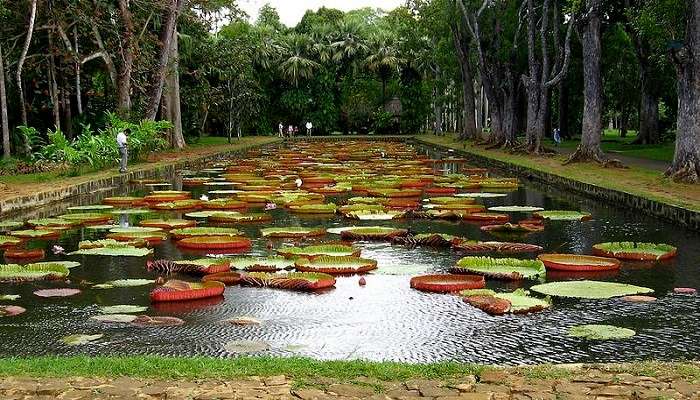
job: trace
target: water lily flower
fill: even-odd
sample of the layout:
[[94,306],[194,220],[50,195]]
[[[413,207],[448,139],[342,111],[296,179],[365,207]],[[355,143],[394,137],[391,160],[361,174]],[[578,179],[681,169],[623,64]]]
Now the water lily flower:
[[200,200],[205,201],[209,201],[209,199],[207,195],[203,194],[200,198]]
[[57,255],[60,254],[64,254],[65,249],[62,247],[58,245],[54,245],[52,248],[52,250],[53,254]]

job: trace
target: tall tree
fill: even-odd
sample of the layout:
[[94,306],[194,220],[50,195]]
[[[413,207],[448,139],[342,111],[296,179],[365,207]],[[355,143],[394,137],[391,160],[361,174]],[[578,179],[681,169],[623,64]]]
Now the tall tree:
[[5,75],[4,58],[2,49],[2,45],[0,42],[0,121],[2,134],[3,158],[9,158],[11,155],[10,141],[7,97]]
[[598,162],[604,162],[604,156],[601,146],[603,108],[603,89],[601,61],[602,57],[601,32],[602,18],[602,0],[586,0],[582,21],[583,72],[584,84],[584,103],[582,121],[581,141],[577,149],[568,159],[566,163],[592,160]]
[[[559,8],[557,0],[544,0],[541,7],[542,12],[538,14],[533,0],[527,0],[527,34],[528,56],[528,75],[522,76],[526,88],[528,101],[527,112],[526,147],[528,152],[539,154],[542,149],[542,144],[549,116],[549,105],[551,88],[561,82],[567,73],[570,59],[570,44],[571,34],[574,22],[574,15],[570,19],[563,49],[560,44],[559,31],[557,25],[559,21]],[[549,39],[550,35],[554,37],[555,63],[551,64]],[[539,58],[536,37],[539,32]],[[537,33],[537,23],[538,19],[540,25]],[[549,6],[553,6],[551,11]]]
[[[453,41],[458,59],[460,69],[462,88],[462,110],[463,116],[462,129],[459,136],[459,140],[476,139],[478,135],[476,124],[476,112],[474,90],[474,78],[472,70],[472,63],[470,51],[471,43],[470,37],[464,30],[462,24],[452,21],[450,27],[453,37]],[[456,18],[461,19],[458,15]]]
[[677,71],[678,79],[678,98],[677,135],[673,162],[665,174],[676,180],[693,183],[700,183],[700,0],[689,0],[687,5],[684,41],[673,48],[671,52],[671,56]]
[[22,121],[22,125],[28,125],[28,119],[25,101],[25,96],[22,81],[22,74],[23,66],[27,56],[32,39],[36,17],[37,9],[37,0],[31,0],[30,5],[30,11],[28,27],[24,43],[20,57],[19,56],[16,72],[16,79],[20,100],[20,105]]

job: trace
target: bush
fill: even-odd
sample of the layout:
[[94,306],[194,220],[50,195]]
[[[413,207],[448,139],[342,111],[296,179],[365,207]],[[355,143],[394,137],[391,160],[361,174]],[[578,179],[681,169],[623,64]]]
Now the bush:
[[[156,152],[167,148],[168,144],[165,131],[173,126],[169,122],[144,120],[137,124],[122,120],[114,114],[108,112],[107,117],[109,123],[107,128],[94,132],[89,125],[83,125],[81,133],[72,141],[68,140],[59,127],[54,131],[48,130],[47,135],[47,144],[40,149],[32,149],[31,161],[35,163],[45,161],[68,167],[73,175],[77,173],[86,166],[93,170],[104,169],[118,164],[120,155],[116,141],[116,137],[119,132],[128,128],[132,132],[128,137],[128,145],[131,160],[140,160],[151,152]],[[29,143],[33,138],[38,136],[33,128],[19,127],[20,132],[24,137],[25,143]]]

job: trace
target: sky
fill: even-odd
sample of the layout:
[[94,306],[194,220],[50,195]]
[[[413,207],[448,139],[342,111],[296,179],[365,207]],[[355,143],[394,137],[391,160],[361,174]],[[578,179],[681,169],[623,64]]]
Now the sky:
[[257,20],[258,11],[266,2],[277,9],[283,23],[289,27],[293,27],[301,20],[307,9],[316,10],[322,6],[339,9],[345,11],[367,7],[377,8],[381,8],[388,11],[397,7],[405,3],[405,0],[238,0],[238,5],[250,16],[252,21]]

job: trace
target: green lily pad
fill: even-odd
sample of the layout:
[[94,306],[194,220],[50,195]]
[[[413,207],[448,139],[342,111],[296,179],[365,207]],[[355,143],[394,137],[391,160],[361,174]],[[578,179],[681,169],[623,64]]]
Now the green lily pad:
[[528,291],[522,289],[518,289],[513,292],[507,293],[496,293],[495,297],[507,300],[511,303],[511,307],[510,312],[516,314],[528,313],[543,310],[551,307],[551,302],[546,299],[540,299],[530,296]]
[[627,339],[636,335],[635,330],[608,325],[597,325],[585,325],[575,326],[569,329],[568,336],[584,338],[592,340],[612,340]]
[[54,263],[46,263],[42,265],[30,264],[22,266],[13,264],[0,265],[0,282],[18,282],[44,280],[58,280],[63,279],[69,275],[69,270],[65,266]]
[[1,222],[0,223],[0,232],[5,232],[13,230],[17,230],[25,225],[25,223],[21,221],[3,221]]
[[546,273],[545,265],[539,260],[523,260],[512,258],[498,258],[471,256],[460,259],[455,267],[450,271],[454,273],[471,273],[478,274],[497,279],[521,280],[522,279],[534,279],[544,276]]
[[154,213],[155,212],[149,209],[143,209],[137,208],[135,209],[119,209],[110,211],[111,214],[118,215],[138,215]]
[[145,312],[149,308],[147,307],[131,305],[115,305],[113,306],[108,306],[100,307],[100,311],[104,314],[129,314]]
[[176,237],[209,236],[228,236],[230,237],[241,236],[244,234],[237,229],[233,228],[217,227],[191,227],[187,228],[175,229],[170,232]]
[[587,220],[591,218],[591,214],[590,213],[575,211],[551,210],[536,212],[533,214],[535,217],[554,221],[578,221]]
[[229,258],[231,268],[241,270],[259,269],[282,270],[292,268],[294,268],[295,262],[280,256],[262,257],[251,257],[243,256],[241,257],[235,257]]
[[509,195],[505,193],[497,193],[481,192],[478,192],[474,193],[460,193],[455,195],[455,197],[474,198],[494,198],[505,197]]
[[135,315],[125,314],[108,314],[104,315],[99,315],[91,317],[91,319],[101,322],[110,323],[130,323],[139,318]]
[[161,232],[165,231],[161,228],[151,227],[117,227],[110,229],[110,233],[128,234],[149,233]]
[[57,226],[70,226],[78,224],[76,221],[70,221],[65,219],[59,218],[41,218],[37,219],[31,219],[27,221],[29,225],[36,226],[42,226],[46,227]]
[[234,340],[230,341],[224,345],[224,350],[233,353],[240,354],[244,354],[262,352],[269,350],[271,348],[269,344],[265,342],[260,341],[244,340]]
[[30,265],[40,266],[61,265],[65,267],[66,268],[71,269],[80,266],[81,264],[80,262],[72,261],[47,261],[45,262],[39,262],[33,263]]
[[308,257],[320,256],[324,255],[331,256],[358,256],[360,251],[360,250],[351,246],[343,245],[310,245],[312,246],[296,247],[290,247],[288,246],[282,247],[277,250],[278,254],[288,257],[293,257],[297,256]]
[[613,282],[607,282],[583,280],[581,281],[575,281],[553,282],[532,286],[531,290],[541,294],[558,297],[566,297],[592,299],[604,299],[631,295],[653,293],[654,291],[649,288]]
[[124,279],[120,280],[115,280],[106,282],[102,284],[93,285],[92,287],[96,289],[101,289],[122,288],[142,286],[150,285],[155,283],[155,280],[141,279]]
[[510,206],[497,206],[488,208],[489,211],[500,212],[532,212],[543,211],[544,209],[540,207],[532,206],[524,206],[512,205]]
[[98,248],[81,249],[68,254],[71,255],[84,255],[107,256],[119,257],[120,256],[125,256],[142,257],[150,255],[153,251],[152,249],[129,247],[124,247],[118,248],[114,247],[100,247]]
[[22,240],[18,238],[10,236],[2,235],[0,235],[0,246],[12,246],[17,245],[22,243]]
[[81,334],[70,335],[65,337],[61,339],[65,344],[70,345],[82,345],[91,343],[96,341],[100,339],[105,335],[101,334],[89,335]]
[[186,217],[196,219],[205,219],[210,217],[215,214],[219,215],[228,215],[233,216],[242,215],[240,212],[232,211],[210,210],[208,211],[199,211],[187,213],[185,215]]
[[22,297],[19,295],[0,295],[0,301],[13,301],[18,299]]

